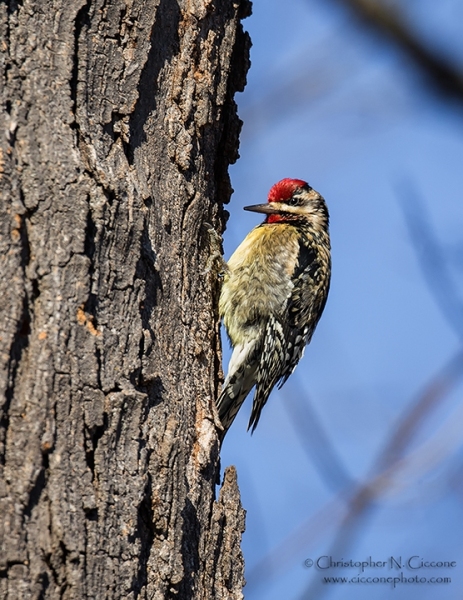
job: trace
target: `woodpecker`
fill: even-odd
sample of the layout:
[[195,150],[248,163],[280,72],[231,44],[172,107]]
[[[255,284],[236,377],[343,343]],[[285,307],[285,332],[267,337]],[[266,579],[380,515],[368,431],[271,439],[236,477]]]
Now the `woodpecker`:
[[273,388],[285,383],[302,357],[325,307],[330,284],[331,266],[328,210],[323,197],[303,180],[286,178],[275,184],[270,190],[267,203],[249,206],[243,209],[267,215],[265,221],[250,232],[231,257],[225,268],[219,303],[219,312],[225,326],[233,351],[223,389],[217,402],[219,415],[225,434],[250,391],[255,387],[252,411],[248,427],[255,431],[263,408]]

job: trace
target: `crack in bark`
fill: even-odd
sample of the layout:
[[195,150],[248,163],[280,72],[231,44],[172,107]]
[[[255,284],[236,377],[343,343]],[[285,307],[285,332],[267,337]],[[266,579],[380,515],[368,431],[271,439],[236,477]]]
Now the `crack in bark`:
[[[86,220],[84,247],[84,254],[88,257],[89,261],[88,278],[89,276],[89,294],[87,299],[84,304],[83,309],[86,314],[90,316],[93,326],[98,332],[99,331],[97,314],[98,310],[98,295],[94,289],[96,268],[95,270],[95,262],[96,240],[98,232],[96,224],[93,218],[92,210],[89,203]],[[90,198],[88,197],[86,201],[90,203]]]
[[0,570],[0,577],[8,577],[8,571],[13,567],[17,565],[25,566],[26,562],[25,561],[17,560],[6,561],[6,567],[1,569]]
[[[140,255],[135,268],[135,277],[141,279],[144,283],[144,295],[139,304],[139,311],[142,327],[142,332],[139,343],[139,357],[141,362],[145,356],[149,357],[153,348],[153,343],[155,336],[151,323],[151,318],[154,310],[158,303],[158,294],[162,294],[162,283],[159,271],[155,268],[156,258],[156,254],[153,248],[148,229],[148,219],[144,218],[143,231],[141,236],[140,249]],[[132,381],[133,385],[144,387],[150,382],[146,381],[142,381],[143,373],[142,365],[136,378],[136,382]]]
[[[100,441],[104,434],[108,429],[109,423],[108,414],[105,410],[103,413],[103,424],[92,428],[86,428],[92,448],[85,451],[85,455],[86,459],[86,463],[90,470],[92,474],[92,483],[95,479],[95,453],[97,449],[99,441]],[[91,513],[91,509],[87,514],[87,515]]]
[[23,1],[21,0],[7,0],[6,2],[8,15],[9,14],[11,14],[19,10],[20,9],[18,8],[23,6]]
[[30,518],[33,510],[39,503],[42,493],[46,487],[47,483],[49,463],[47,453],[42,453],[42,466],[40,469],[30,492],[28,501],[23,511],[23,517]]
[[[17,375],[19,368],[22,354],[29,344],[30,320],[28,310],[27,296],[25,295],[23,299],[23,304],[22,315],[17,324],[17,328],[9,352],[10,359],[8,363],[8,371],[7,386],[5,392],[5,400],[2,407],[2,413],[0,417],[0,426],[8,431],[9,423],[9,412],[14,393]],[[0,464],[5,465],[5,456],[3,452],[0,455]]]
[[183,510],[181,511],[182,521],[182,558],[184,575],[181,581],[174,587],[181,598],[186,598],[191,597],[192,590],[194,590],[195,578],[200,568],[199,546],[191,541],[200,539],[201,533],[201,525],[198,519],[196,508],[187,496]]
[[140,550],[138,554],[138,568],[136,577],[133,578],[130,590],[134,592],[134,599],[138,598],[148,580],[148,573],[147,568],[155,534],[153,523],[152,494],[152,485],[151,474],[148,472],[146,486],[143,491],[143,495],[137,510],[137,526],[134,535],[129,537],[129,541],[133,543],[138,538],[140,542]]
[[38,583],[39,584],[41,588],[39,591],[38,596],[38,600],[45,600],[46,598],[46,592],[50,585],[50,581],[48,576],[48,572],[43,571],[38,575],[37,579]]
[[77,138],[78,143],[80,139],[80,127],[77,116],[78,92],[79,62],[79,41],[83,28],[90,25],[89,12],[91,4],[91,0],[87,0],[81,7],[77,13],[75,18],[74,33],[74,50],[72,56],[73,60],[70,83],[70,92],[72,104],[72,113],[74,116],[74,121],[70,126],[76,130]]
[[[14,395],[18,373],[19,371],[23,354],[29,345],[29,338],[31,331],[32,311],[32,307],[40,292],[37,279],[32,279],[30,283],[30,292],[25,288],[24,292],[21,315],[17,322],[16,330],[11,343],[9,351],[7,386],[5,392],[5,400],[2,407],[2,413],[0,416],[0,426],[6,430],[9,428],[9,411]],[[34,211],[28,211],[24,214],[19,216],[20,221],[18,229],[21,246],[20,258],[21,258],[20,266],[24,274],[30,261],[31,252],[27,230],[26,220]],[[0,464],[5,464],[5,457],[3,451],[0,455]]]
[[[180,9],[176,2],[172,3],[168,0],[160,0],[156,10],[155,20],[150,37],[150,49],[145,63],[142,70],[138,85],[138,98],[129,121],[129,142],[127,156],[130,166],[134,163],[135,151],[142,145],[146,138],[144,126],[148,118],[156,109],[156,89],[158,85],[158,77],[164,65],[172,61],[174,54],[178,49],[179,44],[178,31],[181,16]],[[166,29],[171,30],[175,34],[170,36],[170,40],[176,39],[169,45],[165,44],[160,46],[158,40],[166,39]]]

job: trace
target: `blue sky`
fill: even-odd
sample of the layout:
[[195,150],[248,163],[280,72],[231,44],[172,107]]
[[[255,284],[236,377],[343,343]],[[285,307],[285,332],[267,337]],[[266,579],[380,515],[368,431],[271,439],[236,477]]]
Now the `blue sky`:
[[[332,285],[327,307],[313,339],[295,373],[280,391],[273,391],[254,436],[246,432],[251,398],[245,403],[226,438],[222,451],[222,467],[235,464],[248,524],[243,543],[248,584],[245,589],[246,600],[272,600],[308,598],[453,600],[461,597],[463,586],[463,447],[462,376],[460,367],[446,389],[420,420],[413,419],[414,431],[386,480],[377,481],[378,490],[372,507],[349,532],[341,534],[341,521],[349,511],[348,495],[355,486],[374,479],[374,463],[414,403],[419,401],[462,346],[461,332],[439,305],[435,291],[441,280],[426,281],[430,250],[424,239],[412,240],[409,227],[424,220],[430,225],[443,258],[442,271],[455,289],[455,299],[463,299],[463,108],[445,101],[431,89],[403,55],[363,31],[337,3],[318,0],[289,0],[283,5],[275,0],[254,0],[252,17],[243,22],[253,41],[247,88],[237,98],[243,125],[239,161],[230,169],[234,191],[224,243],[226,259],[260,218],[242,211],[243,206],[264,201],[272,184],[284,177],[303,178],[324,195],[330,209],[333,262]],[[323,576],[356,576],[352,568],[322,570],[304,567],[304,560],[332,554],[334,559],[387,561],[391,556],[405,559],[417,555],[427,560],[456,561],[456,568],[403,569],[404,577],[451,577],[448,584],[417,583],[399,584],[393,591],[389,584],[321,584]],[[463,3],[454,0],[398,2],[421,37],[463,67]],[[364,575],[386,577],[397,574],[387,568],[369,569]],[[230,355],[224,339],[225,370]]]

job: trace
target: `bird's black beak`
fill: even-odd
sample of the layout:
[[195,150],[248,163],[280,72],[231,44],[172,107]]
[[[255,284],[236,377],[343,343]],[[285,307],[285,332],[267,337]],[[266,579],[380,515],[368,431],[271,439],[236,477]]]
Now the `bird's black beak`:
[[266,204],[261,204],[248,206],[244,207],[244,210],[249,211],[260,213],[269,214],[276,214],[282,211],[277,207],[273,205],[276,203],[264,203]]

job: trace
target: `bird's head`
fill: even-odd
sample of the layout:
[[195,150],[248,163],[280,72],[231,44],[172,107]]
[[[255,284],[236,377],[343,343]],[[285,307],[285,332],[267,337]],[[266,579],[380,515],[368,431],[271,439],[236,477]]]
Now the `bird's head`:
[[307,221],[325,228],[327,227],[329,218],[327,208],[323,197],[303,180],[297,179],[285,178],[274,185],[271,189],[268,196],[268,202],[264,204],[255,205],[244,207],[245,210],[267,214],[266,223],[277,223],[281,222],[288,223],[302,222]]

